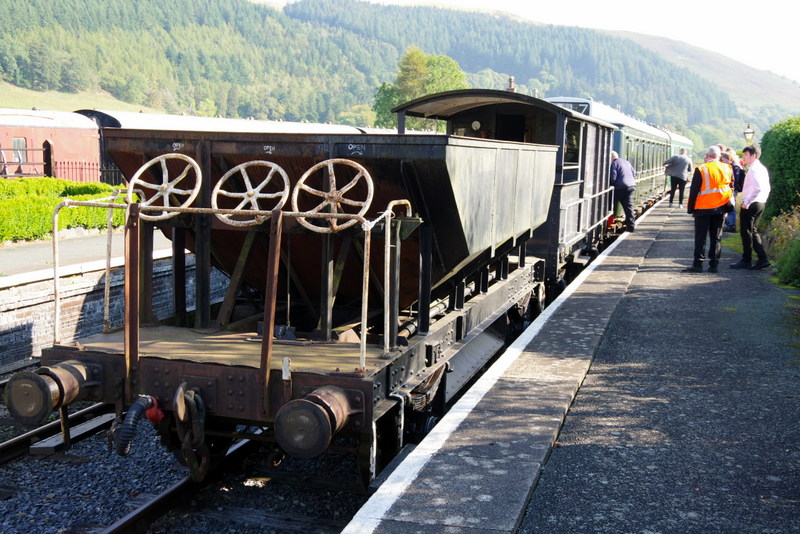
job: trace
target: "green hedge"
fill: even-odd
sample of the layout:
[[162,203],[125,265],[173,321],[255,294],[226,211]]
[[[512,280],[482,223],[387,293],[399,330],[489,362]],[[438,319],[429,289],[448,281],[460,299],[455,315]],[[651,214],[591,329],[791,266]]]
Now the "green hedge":
[[[109,197],[115,188],[107,184],[97,183],[82,183],[50,178],[0,179],[0,241],[17,241],[41,239],[52,233],[52,218],[56,207],[66,199],[85,201]],[[85,207],[63,208],[59,213],[59,229],[82,227],[87,228],[105,228],[107,224],[107,210],[102,208]],[[114,210],[113,225],[118,226],[124,224],[124,210]],[[117,198],[118,203],[124,202],[124,194]]]
[[793,207],[800,205],[800,115],[772,126],[764,135],[761,143],[762,153],[761,161],[769,170],[771,186],[771,192],[765,210],[764,219],[767,221],[778,214],[790,212]]

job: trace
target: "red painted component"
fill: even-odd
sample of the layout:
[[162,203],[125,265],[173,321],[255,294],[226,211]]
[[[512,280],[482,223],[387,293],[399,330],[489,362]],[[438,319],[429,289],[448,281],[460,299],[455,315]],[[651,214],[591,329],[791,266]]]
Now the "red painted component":
[[164,417],[163,411],[158,407],[158,403],[157,399],[153,396],[153,406],[146,411],[146,416],[148,420],[154,424],[159,424]]

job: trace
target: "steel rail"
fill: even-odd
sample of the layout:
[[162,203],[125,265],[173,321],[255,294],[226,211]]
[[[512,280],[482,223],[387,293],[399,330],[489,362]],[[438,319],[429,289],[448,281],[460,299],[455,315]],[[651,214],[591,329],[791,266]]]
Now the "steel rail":
[[[6,441],[0,444],[0,464],[4,464],[21,456],[26,455],[33,444],[50,437],[58,435],[62,431],[61,420],[56,420]],[[109,404],[97,403],[70,415],[69,420],[70,426],[76,425],[113,410],[113,406]],[[73,442],[80,441],[81,437],[76,437]]]

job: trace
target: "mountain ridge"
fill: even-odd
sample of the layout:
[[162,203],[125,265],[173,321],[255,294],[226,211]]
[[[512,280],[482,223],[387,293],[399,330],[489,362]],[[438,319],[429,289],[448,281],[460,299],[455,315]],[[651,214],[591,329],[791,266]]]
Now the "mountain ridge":
[[[394,80],[400,60],[411,45],[431,55],[445,55],[457,61],[475,87],[503,89],[513,75],[521,92],[546,96],[563,95],[590,97],[622,109],[627,113],[689,136],[697,143],[737,142],[747,122],[763,132],[769,125],[799,111],[800,87],[784,78],[745,66],[734,60],[675,41],[650,36],[544,24],[490,9],[478,11],[437,7],[381,5],[355,0],[301,0],[275,7],[279,0],[136,0],[80,0],[81,12],[74,10],[75,0],[23,0],[0,4],[0,19],[20,21],[0,43],[0,80],[42,95],[56,90],[65,95],[110,95],[133,106],[188,114],[368,125],[377,88]],[[0,84],[0,93],[6,102],[7,93]]]
[[782,76],[769,71],[757,69],[725,55],[672,39],[632,32],[612,32],[617,36],[627,38],[644,47],[658,54],[675,65],[686,68],[709,82],[713,83],[725,90],[744,113],[757,114],[762,108],[781,107],[792,113],[800,113],[800,84]]

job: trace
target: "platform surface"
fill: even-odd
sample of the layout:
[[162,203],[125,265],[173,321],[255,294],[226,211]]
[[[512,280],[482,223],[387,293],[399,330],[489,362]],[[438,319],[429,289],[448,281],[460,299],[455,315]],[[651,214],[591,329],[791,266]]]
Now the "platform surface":
[[798,290],[782,288],[770,280],[770,270],[744,271],[727,268],[740,258],[725,248],[719,273],[685,273],[680,270],[692,263],[693,219],[679,208],[671,209],[662,201],[637,222],[636,231],[617,241],[514,344],[387,479],[342,533],[542,533],[793,532],[800,526],[800,378]]

